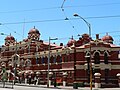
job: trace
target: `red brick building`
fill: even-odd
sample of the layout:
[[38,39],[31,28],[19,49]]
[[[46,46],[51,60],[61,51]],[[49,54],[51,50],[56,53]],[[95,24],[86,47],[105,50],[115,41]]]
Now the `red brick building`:
[[[62,84],[71,85],[75,82],[84,83],[85,86],[89,85],[90,79],[90,74],[92,74],[92,81],[94,86],[94,73],[100,73],[101,75],[101,82],[102,86],[109,85],[114,86],[118,86],[118,81],[116,76],[120,71],[120,46],[114,45],[113,42],[114,41],[112,37],[108,34],[103,37],[104,38],[99,38],[99,35],[96,35],[96,39],[94,40],[91,39],[88,34],[84,34],[78,39],[80,40],[75,40],[74,41],[73,36],[70,41],[68,41],[67,45],[63,46],[63,44],[58,45],[50,43],[50,51],[49,48],[49,43],[45,42],[44,41],[40,39],[40,33],[38,29],[34,28],[28,32],[28,38],[24,39],[23,41],[17,42],[14,37],[10,35],[5,38],[5,43],[6,44],[1,47],[0,57],[1,77],[2,80],[3,70],[4,67],[7,73],[6,76],[8,80],[12,80],[14,79],[14,75],[20,79],[23,82],[27,83],[27,81],[30,75],[33,81],[37,78],[39,78],[39,83],[42,84],[46,84],[47,82],[48,68],[48,61],[49,55],[50,53],[49,74],[49,79],[53,82],[57,81],[55,82]],[[90,73],[90,65],[92,70],[91,72],[93,73]]]

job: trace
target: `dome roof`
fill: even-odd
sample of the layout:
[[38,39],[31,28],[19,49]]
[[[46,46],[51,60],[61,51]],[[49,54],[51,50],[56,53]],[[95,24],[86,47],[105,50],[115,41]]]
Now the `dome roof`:
[[72,46],[74,42],[75,43],[77,41],[73,39],[73,37],[68,41],[67,46]]
[[110,43],[114,41],[112,37],[113,36],[111,36],[107,34],[108,35],[103,36],[102,39],[102,40],[107,42]]
[[82,35],[82,38],[85,39],[89,39],[89,35],[85,33],[85,34]]
[[14,40],[15,42],[15,38],[13,36],[9,35],[4,39],[7,40]]
[[36,33],[40,35],[40,34],[39,30],[34,27],[34,28],[31,29],[28,34],[31,34]]

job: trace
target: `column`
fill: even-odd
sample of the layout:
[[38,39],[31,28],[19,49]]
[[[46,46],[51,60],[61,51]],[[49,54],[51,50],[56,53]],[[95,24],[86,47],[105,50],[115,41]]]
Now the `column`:
[[100,76],[102,75],[100,73],[96,73],[94,74],[95,78],[95,88],[100,88],[101,86],[101,81],[100,83],[101,79]]

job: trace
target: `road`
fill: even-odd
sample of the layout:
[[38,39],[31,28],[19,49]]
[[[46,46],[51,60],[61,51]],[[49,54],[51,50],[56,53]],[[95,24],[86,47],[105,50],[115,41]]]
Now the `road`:
[[48,88],[36,87],[32,87],[20,86],[16,86],[15,85],[14,90],[64,90],[66,89],[62,89],[52,88]]
[[[59,86],[56,88],[52,87],[48,88],[45,87],[47,86],[43,86],[41,85],[42,86],[28,85],[16,85],[15,84],[14,89],[12,89],[12,85],[10,84],[9,86],[8,84],[4,87],[6,88],[1,88],[4,86],[0,84],[0,90],[89,90],[91,89],[88,87],[80,87],[77,89],[73,89],[73,87],[70,87],[66,86],[68,87]],[[120,88],[100,88],[98,89],[94,88],[91,90],[120,90]]]
[[[34,87],[18,86],[15,86],[14,89],[8,88],[0,88],[0,90],[90,90],[90,88],[83,88],[79,89],[81,88],[77,89],[71,89],[73,88],[69,89],[60,89],[48,88],[50,89],[46,88]],[[103,88],[97,89],[93,88],[92,90],[120,90],[120,88]]]
[[[86,89],[86,87],[84,88],[73,89],[72,87],[70,88],[61,88],[63,89],[59,88],[48,88],[36,87],[32,87],[20,86],[16,86],[15,85],[14,90],[31,90],[29,89],[34,90],[89,90],[91,89],[87,87]],[[92,90],[120,90],[120,88],[101,88],[97,89],[93,88]],[[0,88],[0,90],[1,90],[1,89]]]

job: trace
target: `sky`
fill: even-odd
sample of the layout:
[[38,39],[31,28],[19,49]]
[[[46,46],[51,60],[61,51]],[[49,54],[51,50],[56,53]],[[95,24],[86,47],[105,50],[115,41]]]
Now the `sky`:
[[48,42],[49,37],[54,38],[58,37],[58,40],[54,41],[50,41],[52,42],[56,42],[56,44],[62,43],[66,44],[70,39],[73,35],[73,38],[77,40],[79,39],[78,34],[81,35],[85,33],[89,33],[88,27],[87,25],[81,18],[72,16],[76,13],[87,21],[91,26],[91,36],[94,40],[95,38],[95,34],[99,34],[101,39],[107,33],[114,38],[114,44],[120,45],[120,0],[1,0],[0,5],[0,33],[4,33],[5,35],[0,35],[0,45],[3,45],[6,35],[11,35],[14,36],[17,41],[21,41],[26,38],[27,38],[29,30],[35,26],[40,32],[41,34],[40,39],[46,41],[44,42]]

